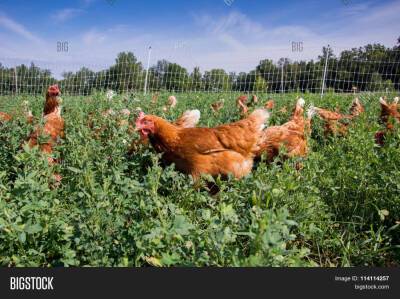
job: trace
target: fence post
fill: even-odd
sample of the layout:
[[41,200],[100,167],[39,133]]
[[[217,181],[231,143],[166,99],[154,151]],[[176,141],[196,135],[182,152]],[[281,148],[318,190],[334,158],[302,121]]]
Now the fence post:
[[329,52],[330,46],[328,43],[327,50],[325,60],[324,72],[323,75],[321,91],[321,98],[323,97],[325,85],[326,75],[327,69],[327,65],[329,56]]
[[281,93],[284,93],[284,88],[283,75],[284,63],[282,63],[281,70]]
[[146,95],[147,89],[147,87],[148,75],[150,62],[151,48],[152,50],[151,46],[149,46],[148,51],[148,58],[146,72],[144,86],[144,95]]
[[17,71],[17,67],[14,68],[15,85],[15,92],[17,95],[18,91],[18,80]]

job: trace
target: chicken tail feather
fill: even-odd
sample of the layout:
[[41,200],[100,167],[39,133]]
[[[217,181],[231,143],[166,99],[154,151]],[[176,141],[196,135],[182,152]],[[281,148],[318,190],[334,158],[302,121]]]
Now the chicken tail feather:
[[249,117],[256,119],[257,123],[261,124],[260,125],[260,130],[263,130],[266,126],[266,124],[270,116],[270,113],[265,109],[257,109],[253,111]]
[[297,101],[297,105],[303,108],[305,104],[305,100],[304,99],[300,97]]
[[315,108],[313,104],[311,104],[308,109],[307,112],[307,117],[308,119],[312,119],[312,117],[317,113],[316,106]]
[[201,114],[199,110],[195,109],[196,110],[189,110],[185,111],[181,117],[175,122],[175,124],[183,128],[192,128],[196,126],[200,119]]

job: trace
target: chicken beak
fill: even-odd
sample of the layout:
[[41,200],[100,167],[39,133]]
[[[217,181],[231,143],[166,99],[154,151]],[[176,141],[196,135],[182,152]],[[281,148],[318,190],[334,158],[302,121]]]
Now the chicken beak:
[[135,131],[139,131],[143,129],[143,125],[141,124],[141,120],[142,119],[138,118],[135,123]]
[[138,116],[135,122],[135,131],[139,131],[143,129],[143,125],[142,125],[141,121],[144,117],[145,115],[143,111],[140,111]]

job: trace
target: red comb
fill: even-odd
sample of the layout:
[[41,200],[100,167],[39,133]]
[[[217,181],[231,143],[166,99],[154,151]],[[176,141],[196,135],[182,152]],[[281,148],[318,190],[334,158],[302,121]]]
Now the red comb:
[[55,94],[55,96],[59,95],[60,91],[58,85],[57,84],[50,86],[48,89],[48,93],[50,96],[54,96]]
[[137,118],[135,123],[137,128],[139,125],[140,127],[140,122],[145,116],[144,112],[142,111],[140,111],[139,114],[138,118]]

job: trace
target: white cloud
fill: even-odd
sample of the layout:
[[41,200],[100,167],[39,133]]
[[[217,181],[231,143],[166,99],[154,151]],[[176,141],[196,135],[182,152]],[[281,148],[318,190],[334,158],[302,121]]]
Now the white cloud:
[[103,43],[106,39],[106,35],[107,34],[98,32],[96,29],[91,29],[83,34],[82,37],[82,41],[87,45],[92,45],[99,44]]
[[[23,42],[13,41],[0,45],[0,57],[12,53],[16,57],[48,61],[41,63],[58,74],[66,70],[76,70],[83,66],[96,70],[105,68],[112,64],[118,52],[131,50],[145,66],[147,55],[147,46],[152,45],[152,54],[151,65],[160,59],[166,59],[181,64],[191,71],[194,66],[200,66],[202,71],[214,68],[223,68],[228,71],[248,71],[254,68],[261,59],[269,58],[276,61],[283,56],[295,60],[303,60],[314,59],[321,54],[322,47],[331,44],[337,54],[342,50],[377,42],[390,46],[394,45],[399,34],[396,16],[400,15],[400,4],[389,3],[377,6],[370,4],[353,8],[351,13],[343,13],[337,17],[295,22],[292,18],[290,23],[272,26],[264,24],[261,20],[253,19],[243,13],[235,11],[219,17],[204,14],[193,16],[195,28],[189,23],[190,32],[179,34],[173,29],[138,28],[122,24],[106,29],[97,26],[72,36],[62,38],[69,42],[69,53],[56,53],[54,42],[50,41],[42,45],[26,47]],[[303,41],[304,52],[291,52],[291,41]],[[18,34],[28,39],[36,37],[25,29]],[[0,16],[0,26],[6,27],[3,23]]]
[[64,22],[68,20],[78,16],[84,12],[82,9],[70,8],[66,8],[56,12],[52,15],[52,19],[59,22]]
[[395,1],[393,2],[388,4],[380,7],[371,7],[371,9],[369,13],[360,15],[360,21],[364,23],[375,22],[379,23],[386,22],[390,22],[395,21],[398,26],[399,21],[400,9],[400,3],[399,1]]
[[370,2],[358,3],[354,3],[350,2],[346,4],[345,4],[342,9],[342,15],[347,17],[352,16],[357,16],[364,13],[368,13],[368,10],[372,8],[371,7],[372,3]]
[[246,47],[243,43],[236,39],[231,35],[227,33],[223,33],[218,35],[218,40],[231,49],[240,50],[245,50],[246,48]]
[[[216,66],[234,70],[248,70],[255,67],[259,60],[265,58],[270,58],[276,61],[281,57],[287,57],[294,60],[304,59],[302,60],[314,59],[321,54],[322,47],[330,44],[335,50],[335,54],[339,54],[342,50],[365,45],[369,43],[381,43],[387,46],[393,46],[399,34],[396,26],[400,12],[400,2],[394,2],[381,5],[373,5],[369,2],[358,4],[350,2],[343,10],[339,18],[332,17],[311,19],[306,22],[302,21],[296,24],[291,19],[291,25],[268,26],[237,12],[232,12],[226,16],[218,18],[207,15],[195,16],[196,23],[209,34],[197,38],[203,39],[201,43],[211,45],[207,51],[197,51],[200,55],[198,59],[202,61],[203,65],[210,67]],[[303,52],[291,52],[291,41],[302,41],[304,48]]]
[[39,43],[40,39],[32,33],[26,29],[23,25],[18,23],[0,12],[0,27],[3,27],[14,33],[15,33],[22,37],[31,41]]
[[281,26],[271,29],[268,33],[268,35],[273,35],[275,38],[280,37],[288,38],[291,40],[296,40],[308,38],[312,38],[316,37],[317,34],[314,32],[309,28],[303,26],[297,25],[293,25],[291,26]]
[[265,31],[261,25],[253,21],[244,14],[234,11],[225,16],[223,16],[218,19],[209,15],[201,15],[199,16],[195,15],[194,18],[197,24],[203,27],[208,31],[213,34],[235,33],[252,34],[264,34]]

